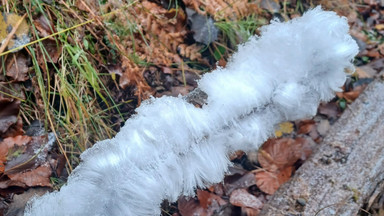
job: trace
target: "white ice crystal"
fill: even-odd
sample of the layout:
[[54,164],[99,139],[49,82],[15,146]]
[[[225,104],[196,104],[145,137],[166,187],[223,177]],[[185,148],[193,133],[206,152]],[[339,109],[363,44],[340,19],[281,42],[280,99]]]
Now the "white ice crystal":
[[203,76],[199,83],[199,88],[208,94],[207,103],[200,109],[186,102],[183,98],[165,97],[148,100],[137,109],[137,114],[127,121],[115,138],[99,142],[81,155],[82,161],[69,178],[68,183],[58,192],[54,192],[32,200],[27,207],[25,215],[45,216],[62,215],[133,215],[159,215],[161,200],[175,201],[181,194],[193,195],[194,189],[222,181],[230,162],[227,155],[236,150],[257,149],[273,132],[274,126],[281,122],[311,116],[315,114],[319,102],[329,100],[344,82],[346,77],[344,70],[348,68],[353,69],[352,61],[358,50],[357,45],[348,33],[349,28],[346,19],[333,12],[325,12],[318,6],[301,17],[285,23],[275,21],[261,29],[261,36],[252,38],[246,43],[240,46],[238,52],[234,55],[226,68],[220,68]]

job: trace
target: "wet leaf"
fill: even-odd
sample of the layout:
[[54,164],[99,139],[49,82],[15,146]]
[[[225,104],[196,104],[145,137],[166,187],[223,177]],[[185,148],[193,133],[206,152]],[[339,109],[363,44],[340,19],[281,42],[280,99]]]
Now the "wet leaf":
[[243,207],[247,207],[255,209],[259,209],[262,208],[263,204],[258,198],[251,194],[245,189],[237,189],[232,192],[230,196],[230,203],[235,206]]

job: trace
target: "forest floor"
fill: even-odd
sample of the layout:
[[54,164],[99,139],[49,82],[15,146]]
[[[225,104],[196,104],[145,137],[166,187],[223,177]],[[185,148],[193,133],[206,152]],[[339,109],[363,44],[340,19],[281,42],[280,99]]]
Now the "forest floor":
[[[80,162],[80,154],[99,140],[112,138],[143,100],[151,96],[158,97],[165,95],[177,96],[187,94],[195,88],[200,75],[226,63],[238,44],[259,33],[258,28],[274,19],[285,21],[300,16],[308,9],[317,5],[347,17],[352,35],[359,45],[360,51],[355,60],[356,72],[349,77],[341,93],[328,103],[319,106],[317,115],[311,119],[281,123],[276,130],[276,137],[267,141],[260,150],[252,152],[237,152],[231,156],[234,165],[223,181],[205,190],[197,190],[197,196],[191,199],[181,198],[175,203],[164,202],[162,206],[163,215],[185,216],[194,215],[257,215],[261,207],[280,186],[300,167],[316,148],[346,107],[355,100],[368,84],[375,79],[384,78],[384,1],[376,0],[312,0],[213,0],[208,2],[201,0],[151,0],[132,1],[104,0],[54,1],[48,0],[14,1],[2,0],[0,7],[0,38],[2,42],[0,51],[0,215],[21,215],[26,202],[32,194],[60,189],[71,172]],[[362,207],[360,215],[384,215],[384,195],[380,194],[368,205]]]

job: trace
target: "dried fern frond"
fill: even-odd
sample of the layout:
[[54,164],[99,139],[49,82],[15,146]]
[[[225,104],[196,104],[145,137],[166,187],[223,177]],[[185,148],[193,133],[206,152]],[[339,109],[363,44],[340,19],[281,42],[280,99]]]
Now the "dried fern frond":
[[[193,61],[204,63],[200,53],[200,48],[196,45],[189,46],[183,42],[187,32],[186,25],[187,18],[185,12],[180,8],[165,9],[161,5],[145,0],[125,10],[117,12],[107,22],[107,26],[114,32],[113,41],[121,53],[125,58],[121,60],[125,68],[120,80],[120,85],[123,89],[124,87],[136,85],[136,95],[140,98],[144,99],[148,97],[150,89],[142,74],[146,66],[153,64],[159,66],[176,66],[183,63],[182,57],[188,58]],[[117,1],[109,5],[110,10],[121,7]]]
[[258,5],[255,3],[251,3],[247,0],[190,0],[183,0],[186,6],[192,8],[200,14],[205,15],[210,15],[216,20],[228,19],[233,20],[237,20],[243,18],[252,14],[256,13],[259,9]]

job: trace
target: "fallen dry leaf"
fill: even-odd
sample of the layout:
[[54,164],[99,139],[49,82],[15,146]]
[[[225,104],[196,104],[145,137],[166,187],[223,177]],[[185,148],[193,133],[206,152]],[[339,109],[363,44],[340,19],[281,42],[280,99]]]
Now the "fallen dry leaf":
[[265,143],[263,145],[259,151],[258,155],[258,159],[261,166],[265,169],[273,172],[279,169],[283,169],[284,167],[291,166],[299,159],[297,156],[298,147],[294,145],[301,145],[297,143],[296,144],[296,140],[289,138],[280,138],[278,139],[270,139]]
[[16,81],[25,81],[29,79],[28,72],[29,70],[28,65],[29,61],[29,57],[25,56],[24,54],[18,53],[16,54],[9,55],[6,62],[7,67],[6,65],[7,70],[6,75]]
[[234,190],[230,195],[230,203],[235,206],[243,207],[247,207],[255,209],[261,209],[263,205],[263,203],[255,196],[251,194],[245,189],[236,189],[238,190]]
[[328,131],[330,128],[330,124],[328,120],[326,119],[324,119],[320,121],[317,127],[317,129],[318,133],[322,136],[325,136]]
[[17,122],[18,118],[19,111],[20,107],[20,101],[18,100],[11,101],[11,102],[3,100],[2,102],[0,99],[0,137],[4,135],[9,128]]
[[[34,24],[37,30],[38,30],[39,36],[44,37],[48,36],[56,32],[56,30],[54,26],[44,15],[41,15],[33,21]],[[48,40],[56,40],[53,38],[48,38]]]
[[19,135],[23,135],[24,133],[23,126],[23,122],[21,118],[22,117],[18,117],[17,122],[9,127],[7,131],[4,134],[0,135],[0,137],[14,137]]
[[337,104],[333,102],[329,103],[323,103],[319,106],[318,111],[321,114],[326,116],[331,119],[337,119],[337,118],[339,114],[339,110]]
[[376,71],[369,66],[364,66],[362,67],[357,67],[355,71],[355,72],[360,79],[363,78],[371,78],[378,72]]
[[246,216],[258,216],[260,212],[260,210],[259,209],[255,209],[246,207],[242,207],[242,213],[245,213]]
[[278,170],[274,172],[264,171],[266,170],[260,170],[256,171],[256,175],[255,176],[256,180],[256,184],[259,188],[261,190],[266,193],[271,195],[275,193],[278,188],[290,178],[295,167],[291,166],[287,167],[282,170]]
[[21,136],[11,137],[5,138],[4,140],[0,142],[0,174],[4,173],[5,169],[5,164],[7,161],[9,156],[8,155],[9,151],[14,148],[16,148],[19,146],[24,146],[31,141],[32,138],[28,136],[23,136],[19,135]]
[[39,166],[46,163],[47,159],[47,155],[52,146],[55,141],[55,136],[51,133],[47,135],[37,136],[33,136],[30,141],[26,146],[26,148],[20,149],[16,149],[15,153],[11,155],[8,153],[7,161],[4,172],[8,175],[9,174],[19,173],[28,170],[34,169]]
[[199,201],[201,206],[205,209],[208,209],[214,202],[214,204],[218,204],[218,206],[225,205],[227,202],[222,199],[221,197],[210,192],[209,191],[201,190],[198,189],[197,192],[197,197]]
[[212,214],[208,214],[206,210],[200,205],[198,201],[192,198],[187,198],[183,196],[184,197],[179,198],[178,203],[178,209],[181,215],[184,216],[209,216]]
[[[12,13],[1,13],[0,16],[0,41],[3,41],[8,35],[8,34],[12,32],[13,28],[17,26],[18,23],[22,17],[16,14]],[[14,35],[8,44],[8,49],[10,50],[18,47],[24,45],[30,41],[29,32],[29,26],[26,21],[25,18],[18,27]]]
[[[39,46],[38,52],[39,52],[37,56],[38,56],[38,60],[39,64],[41,67],[45,67],[46,62],[55,63],[57,63],[61,55],[63,49],[60,43],[59,43],[54,40],[43,40],[42,43],[45,50],[46,51],[43,51],[41,46]],[[42,53],[45,53],[45,59],[42,55]]]
[[254,174],[251,172],[246,172],[242,174],[237,174],[226,176],[224,179],[224,186],[225,194],[229,194],[234,190],[240,188],[247,188],[251,186],[256,184],[254,177]]
[[223,196],[224,194],[224,188],[222,183],[219,183],[215,184],[208,188],[209,190],[210,191],[220,196]]
[[27,186],[30,187],[40,186],[45,187],[52,187],[51,183],[50,182],[50,177],[52,172],[51,168],[48,163],[42,165],[35,169],[29,171],[18,173],[12,174],[8,174],[8,176],[11,180],[23,183]]
[[348,102],[352,102],[356,99],[357,99],[361,92],[359,91],[350,91],[348,92],[344,92],[343,94],[343,98],[345,98]]

